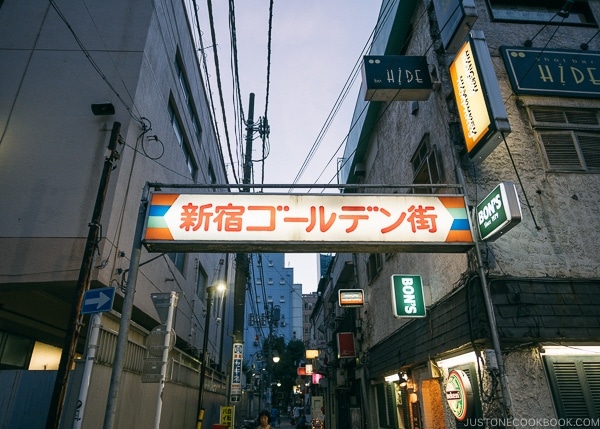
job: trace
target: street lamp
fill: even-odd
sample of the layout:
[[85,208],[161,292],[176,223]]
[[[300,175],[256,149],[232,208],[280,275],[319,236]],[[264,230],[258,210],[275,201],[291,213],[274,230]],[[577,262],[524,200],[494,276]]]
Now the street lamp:
[[202,361],[200,371],[199,390],[198,394],[197,419],[196,429],[201,429],[204,412],[203,405],[203,394],[206,371],[208,361],[207,356],[208,339],[209,333],[211,308],[213,297],[216,291],[222,294],[226,291],[226,286],[224,282],[220,281],[212,285],[207,287],[207,299],[205,321],[205,328],[203,340],[202,357]]
[[280,361],[280,357],[277,351],[274,351],[273,354],[272,359],[274,363],[278,363]]

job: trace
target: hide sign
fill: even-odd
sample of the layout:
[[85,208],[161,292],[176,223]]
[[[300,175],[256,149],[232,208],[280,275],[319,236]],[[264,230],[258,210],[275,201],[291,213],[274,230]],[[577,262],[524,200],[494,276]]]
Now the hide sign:
[[427,100],[432,90],[432,84],[427,62],[425,56],[365,56],[363,60],[363,79],[366,89],[364,97],[365,101],[410,101]]

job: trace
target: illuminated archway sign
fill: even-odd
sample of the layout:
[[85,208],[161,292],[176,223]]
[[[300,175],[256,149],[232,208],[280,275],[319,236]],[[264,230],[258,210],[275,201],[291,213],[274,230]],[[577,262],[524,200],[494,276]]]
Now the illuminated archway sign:
[[452,370],[449,374],[445,392],[446,392],[446,399],[449,406],[456,419],[459,421],[464,421],[469,417],[473,403],[473,393],[470,381],[466,373],[461,370]]
[[185,194],[156,192],[151,194],[142,241],[150,252],[237,252],[244,251],[297,252],[358,252],[362,251],[461,252],[468,250],[473,244],[464,197],[460,195],[416,195],[382,194],[360,195],[229,193]]

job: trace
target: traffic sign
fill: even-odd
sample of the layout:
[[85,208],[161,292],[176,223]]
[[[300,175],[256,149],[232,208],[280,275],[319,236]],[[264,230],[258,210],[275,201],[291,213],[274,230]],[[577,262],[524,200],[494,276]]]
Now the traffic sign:
[[85,293],[82,307],[81,314],[86,314],[110,311],[112,309],[115,293],[115,288],[109,287],[104,288],[94,289],[89,290]]
[[[149,352],[154,356],[158,357],[162,357],[165,346],[165,337],[167,333],[166,325],[158,325],[150,332],[146,339],[146,346]],[[171,329],[170,342],[168,347],[170,351],[175,344],[176,336],[175,330]]]

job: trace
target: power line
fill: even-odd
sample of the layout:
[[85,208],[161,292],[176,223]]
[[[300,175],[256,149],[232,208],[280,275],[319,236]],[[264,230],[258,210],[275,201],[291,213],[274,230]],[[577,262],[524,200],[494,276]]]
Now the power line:
[[[232,167],[235,165],[232,154],[228,130],[227,119],[225,108],[221,79],[219,62],[217,50],[217,46],[213,13],[212,2],[211,0],[207,0],[208,12],[210,26],[212,45],[214,57],[218,91],[219,95],[222,113],[224,124],[224,128],[229,157]],[[235,183],[239,183],[234,167],[232,169]]]

